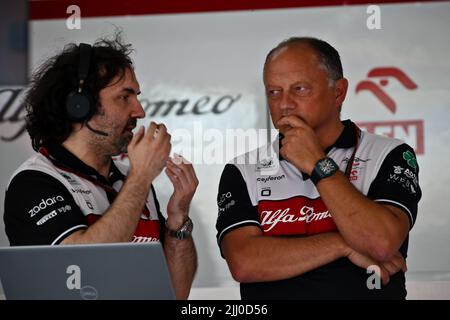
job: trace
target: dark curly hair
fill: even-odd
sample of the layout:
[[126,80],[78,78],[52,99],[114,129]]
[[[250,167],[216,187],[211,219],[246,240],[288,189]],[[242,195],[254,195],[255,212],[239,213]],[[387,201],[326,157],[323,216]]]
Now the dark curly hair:
[[[26,126],[32,142],[33,149],[38,150],[41,145],[50,142],[62,143],[70,134],[72,130],[72,123],[68,118],[65,106],[67,97],[70,92],[78,88],[79,46],[71,42],[58,54],[44,62],[33,74],[29,88],[25,97],[25,106],[27,111]],[[84,85],[85,89],[91,93],[95,101],[95,112],[98,112],[98,102],[100,90],[106,87],[117,76],[121,79],[124,75],[127,68],[132,68],[132,62],[129,56],[133,50],[130,44],[123,44],[120,33],[116,33],[112,40],[104,38],[97,40],[92,46],[89,73]]]

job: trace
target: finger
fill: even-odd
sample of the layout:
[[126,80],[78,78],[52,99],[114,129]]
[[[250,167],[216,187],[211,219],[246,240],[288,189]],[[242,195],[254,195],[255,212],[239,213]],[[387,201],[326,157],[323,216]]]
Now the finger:
[[170,140],[170,135],[166,133],[164,133],[164,129],[158,133],[158,137],[154,138],[153,140],[156,144],[156,148],[154,152],[164,157],[163,161],[164,161],[165,165],[170,155],[170,153],[172,146]]
[[181,158],[183,163],[188,165],[192,165],[192,163],[181,155],[182,154],[175,154]]
[[145,137],[147,141],[152,141],[155,134],[155,130],[157,129],[157,125],[156,123],[152,121],[150,124],[150,125],[147,130]]
[[394,267],[396,272],[402,269],[403,267],[403,265],[402,260],[397,257],[395,257],[389,261],[385,262],[387,265],[391,265],[393,269]]
[[191,186],[196,187],[198,184],[198,180],[193,167],[192,164],[180,155],[174,153],[175,157],[174,158],[170,158],[169,161],[184,172]]
[[193,166],[194,165],[190,165],[189,169],[192,176],[193,176],[193,180],[196,186],[197,187],[199,183],[198,176],[197,178],[195,170]]
[[383,285],[387,285],[389,283],[390,279],[389,272],[382,266],[380,266],[381,276],[382,281]]
[[145,133],[145,130],[144,126],[140,126],[136,132],[133,136],[129,144],[129,146],[133,147],[141,140]]
[[186,177],[184,172],[179,168],[178,168],[174,165],[169,162],[171,161],[167,161],[167,169],[172,173],[175,175],[179,182],[181,187],[183,190],[189,187],[189,184]]
[[167,131],[167,129],[165,125],[164,124],[160,124],[158,128],[159,132],[158,131],[158,136],[155,138],[161,146],[161,148],[165,148],[168,150],[168,154],[167,156],[169,157],[172,146],[171,143],[171,136]]
[[187,189],[190,188],[191,183],[190,185],[189,177],[183,164],[179,165],[174,164],[170,158],[169,158],[166,164],[168,168],[172,170],[179,178],[181,183],[182,183],[183,187]]
[[292,139],[306,133],[307,128],[305,127],[294,127],[292,128],[291,128],[285,132],[285,137],[283,141],[283,143],[287,143],[291,141],[296,141]]
[[172,146],[171,141],[170,143],[170,138],[165,141],[165,145],[164,148],[165,148],[167,152],[166,155],[167,155],[166,158],[167,160],[166,161],[170,158],[170,154]]
[[170,159],[174,164],[179,165],[182,163],[183,163],[183,159],[179,154],[175,153],[174,153],[173,157],[170,157]]
[[198,180],[196,176],[193,168],[192,165],[185,164],[181,164],[183,165],[180,165],[182,171],[183,171],[187,178],[187,182],[189,187],[191,190],[195,190],[196,189],[198,184]]
[[175,190],[177,191],[181,191],[183,189],[179,180],[177,176],[173,171],[168,168],[166,168],[165,171],[166,174],[173,185]]
[[407,272],[407,265],[406,261],[401,254],[401,253],[398,252],[394,257],[392,260],[393,264],[394,262],[400,271],[400,268],[403,272]]
[[402,271],[404,272],[408,271],[408,265],[406,264],[406,260],[400,252],[397,252],[396,256],[397,256],[400,261],[402,267]]
[[176,153],[174,153],[174,157],[172,158],[171,158],[173,162],[174,163],[178,165],[183,164],[191,164],[191,162],[190,162],[181,155]]
[[292,127],[293,128],[298,127],[302,127],[306,126],[306,123],[298,117],[296,116],[290,115],[292,116],[287,116],[283,117],[277,122],[277,126],[285,126],[287,125]]
[[390,261],[387,261],[383,263],[383,267],[389,272],[389,275],[392,275],[398,272],[401,269],[397,265]]
[[174,164],[179,166],[179,167],[185,172],[186,176],[190,179],[188,180],[198,184],[198,181],[197,176],[195,173],[194,167],[190,161],[186,160],[183,156],[176,153],[174,154],[174,158],[171,159]]
[[[166,126],[163,124],[161,123],[157,125],[158,132],[155,136],[154,139],[158,141],[168,140],[167,139],[168,138],[167,135],[168,135]],[[170,134],[168,139],[170,142]]]

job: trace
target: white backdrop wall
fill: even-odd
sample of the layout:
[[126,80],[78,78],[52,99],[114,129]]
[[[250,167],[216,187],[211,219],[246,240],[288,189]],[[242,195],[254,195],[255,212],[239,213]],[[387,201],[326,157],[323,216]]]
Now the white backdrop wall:
[[[266,53],[280,41],[291,36],[316,36],[333,44],[341,54],[345,75],[351,83],[341,118],[351,118],[367,129],[401,138],[416,148],[420,170],[420,182],[423,192],[416,225],[411,233],[407,277],[445,278],[450,276],[450,251],[445,247],[450,241],[450,216],[445,201],[449,196],[450,174],[447,169],[450,157],[450,130],[448,125],[450,118],[450,73],[448,33],[450,29],[450,2],[432,2],[403,4],[381,5],[381,30],[369,30],[366,25],[368,6],[349,6],[207,13],[152,15],[117,17],[83,18],[81,30],[68,30],[64,19],[30,21],[30,65],[33,69],[69,42],[92,42],[99,37],[112,35],[116,26],[122,29],[126,41],[133,44],[136,73],[141,85],[143,106],[147,108],[147,116],[141,123],[147,124],[151,121],[165,122],[171,132],[182,127],[192,132],[199,128],[224,130],[232,128],[267,128],[267,113],[262,80],[262,68]],[[217,209],[215,202],[219,176],[228,157],[217,164],[195,164],[200,184],[191,209],[199,258],[199,268],[194,287],[235,286],[216,245],[215,228]],[[0,93],[0,155],[0,203],[3,208],[4,189],[13,170],[32,153],[28,136],[25,132],[12,139],[24,126],[20,87],[2,87]],[[173,189],[165,176],[160,176],[156,182],[156,189],[163,209]],[[201,149],[209,144],[208,139],[189,143],[194,154],[201,155]],[[160,109],[155,109],[155,103],[161,103],[167,111],[170,100],[174,105],[167,115]],[[0,246],[9,244],[0,222]],[[174,142],[174,151],[182,150],[187,144]],[[202,114],[193,114],[195,108],[201,107]],[[391,100],[379,96],[384,92]],[[380,75],[368,74],[373,69]]]

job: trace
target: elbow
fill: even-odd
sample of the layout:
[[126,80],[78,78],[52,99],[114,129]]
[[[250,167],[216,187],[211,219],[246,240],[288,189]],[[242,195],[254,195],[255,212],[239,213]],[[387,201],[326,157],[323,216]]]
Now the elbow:
[[249,263],[244,259],[241,257],[238,258],[236,257],[228,259],[227,258],[228,265],[232,276],[234,280],[240,283],[256,282],[255,276],[255,273],[252,267],[251,263]]
[[246,283],[253,282],[252,279],[251,273],[246,269],[244,268],[230,268],[231,273],[234,280],[240,283]]
[[396,253],[397,253],[399,248],[395,242],[389,239],[382,239],[384,240],[379,240],[374,244],[372,249],[371,252],[371,256],[376,260],[380,262],[383,262],[391,260]]

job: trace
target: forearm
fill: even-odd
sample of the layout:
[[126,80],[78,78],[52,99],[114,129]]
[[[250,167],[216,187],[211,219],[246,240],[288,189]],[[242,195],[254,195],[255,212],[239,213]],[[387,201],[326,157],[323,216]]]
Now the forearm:
[[187,299],[189,295],[192,284],[197,267],[197,256],[195,246],[192,238],[180,240],[165,234],[164,249],[170,275],[177,299]]
[[330,211],[334,221],[340,233],[345,240],[352,248],[377,260],[386,260],[390,254],[386,254],[386,252],[394,254],[398,249],[404,239],[403,235],[399,233],[398,229],[399,219],[388,208],[369,199],[360,193],[347,179],[341,172],[337,172],[332,176],[322,180],[318,183],[317,188],[325,204]]
[[272,281],[280,280],[290,278],[307,272],[332,262],[347,255],[348,248],[342,238],[338,233],[327,233],[301,238],[266,237],[261,235],[246,236],[245,238],[240,239],[234,235],[229,235],[235,238],[231,242],[224,238],[222,248],[233,276],[238,282],[249,282]]
[[125,183],[110,207],[106,211],[101,218],[85,230],[73,234],[68,237],[62,242],[63,244],[76,243],[90,243],[127,242],[131,240],[135,231],[147,197],[151,182],[147,181],[136,174],[130,173]]

